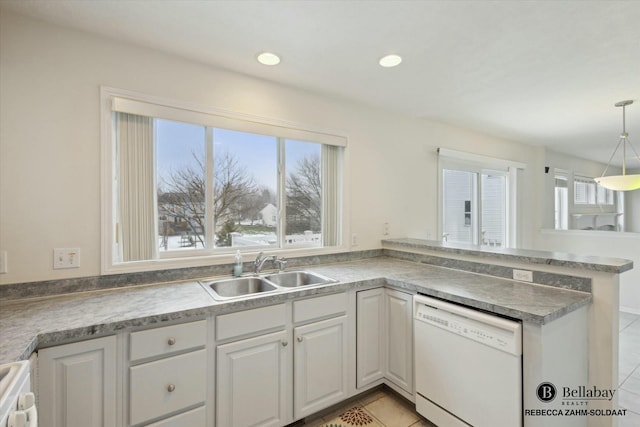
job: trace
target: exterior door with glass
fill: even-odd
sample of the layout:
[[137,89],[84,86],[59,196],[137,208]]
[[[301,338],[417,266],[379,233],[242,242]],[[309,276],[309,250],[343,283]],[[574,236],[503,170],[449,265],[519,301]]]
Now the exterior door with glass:
[[508,172],[469,168],[461,169],[444,169],[442,171],[442,214],[443,240],[450,242],[458,242],[503,247],[509,246],[508,234]]

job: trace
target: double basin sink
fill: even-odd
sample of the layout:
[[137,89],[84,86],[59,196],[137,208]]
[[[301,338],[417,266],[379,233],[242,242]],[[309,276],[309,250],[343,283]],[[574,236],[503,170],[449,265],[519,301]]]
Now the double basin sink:
[[284,289],[294,288],[317,285],[321,285],[338,282],[338,281],[316,273],[305,271],[289,271],[263,275],[265,276],[251,276],[228,279],[212,280],[199,280],[200,284],[217,300],[227,300],[239,298],[256,294],[261,294],[275,292]]

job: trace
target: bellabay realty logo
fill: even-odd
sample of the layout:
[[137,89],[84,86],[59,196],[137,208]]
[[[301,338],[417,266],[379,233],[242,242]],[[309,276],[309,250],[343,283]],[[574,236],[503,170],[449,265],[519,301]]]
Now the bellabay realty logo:
[[[611,401],[614,397],[617,391],[616,389],[600,388],[593,386],[580,386],[576,387],[561,387],[561,392],[560,405],[570,408],[552,409],[525,409],[525,416],[626,416],[626,409],[599,409],[575,408],[578,406],[586,407],[591,401]],[[546,404],[553,402],[558,396],[559,389],[551,382],[543,382],[536,387],[536,395],[539,401]]]
[[536,392],[538,399],[542,402],[547,403],[552,401],[556,398],[557,391],[555,387],[552,383],[548,382],[544,382],[537,387]]
[[[567,387],[562,387],[563,396],[562,397],[563,405],[567,402],[577,401],[604,400],[611,401],[616,393],[617,389],[600,389],[595,386],[588,387],[586,386],[579,386],[575,388]],[[557,390],[554,384],[547,382],[543,382],[537,387],[536,392],[538,399],[544,403],[548,403],[554,400],[557,394]]]

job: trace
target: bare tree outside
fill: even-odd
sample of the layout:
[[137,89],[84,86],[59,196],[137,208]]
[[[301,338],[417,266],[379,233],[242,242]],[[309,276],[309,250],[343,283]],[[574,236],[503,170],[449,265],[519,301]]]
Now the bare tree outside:
[[298,161],[293,172],[288,175],[287,180],[287,192],[286,217],[287,234],[299,234],[309,230],[318,234],[321,230],[322,196],[322,187],[320,171],[320,157],[317,155],[311,155],[303,158]]
[[224,151],[224,154],[216,156],[214,168],[214,217],[217,229],[222,225],[230,221],[240,222],[243,214],[242,209],[243,201],[257,193],[257,187],[253,177],[238,161],[232,154]]
[[[163,179],[159,186],[158,195],[159,214],[161,218],[170,218],[174,221],[165,220],[160,231],[166,243],[166,238],[171,235],[181,234],[189,236],[185,246],[205,246],[204,233],[206,220],[205,215],[205,166],[202,159],[193,152],[194,166],[187,166],[171,172],[167,178]],[[213,212],[218,240],[221,245],[230,245],[229,233],[235,231],[233,226],[243,215],[242,209],[243,201],[258,194],[257,187],[253,178],[232,154],[226,153],[216,156],[214,168],[214,189]]]
[[[232,246],[232,233],[238,232],[247,237],[253,235],[267,236],[276,234],[276,226],[264,223],[262,210],[270,204],[277,207],[277,197],[271,189],[265,186],[258,186],[246,167],[231,153],[224,151],[215,156],[213,200],[211,207],[214,220],[215,247]],[[206,248],[205,236],[206,218],[206,166],[201,155],[192,152],[193,161],[165,175],[158,186],[158,208],[160,219],[161,248],[167,250],[170,237],[180,236],[179,247]],[[322,183],[320,173],[320,156],[315,154],[300,158],[286,179],[286,235],[301,235],[308,231],[315,233],[321,233],[322,197]]]
[[179,234],[187,237],[186,242],[180,242],[184,246],[195,246],[197,241],[204,248],[205,210],[205,169],[201,158],[193,152],[194,166],[188,166],[170,172],[169,176],[162,179],[158,186],[158,211],[161,220],[159,232],[163,238],[163,245],[166,250],[168,236]]

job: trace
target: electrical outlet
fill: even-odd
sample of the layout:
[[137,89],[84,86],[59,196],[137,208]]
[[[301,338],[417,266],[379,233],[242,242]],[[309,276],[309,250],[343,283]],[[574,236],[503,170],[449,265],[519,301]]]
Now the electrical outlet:
[[528,282],[533,282],[533,271],[513,269],[513,279],[516,280]]
[[55,269],[80,268],[80,248],[55,248],[54,251],[53,268]]
[[8,272],[8,267],[7,262],[8,264],[8,259],[7,251],[0,251],[0,274],[4,274]]
[[388,234],[389,236],[389,223],[387,222],[386,221],[383,225],[383,235],[387,236]]
[[355,233],[353,233],[352,236],[351,244],[352,246],[356,246],[358,245],[358,241],[357,234]]

